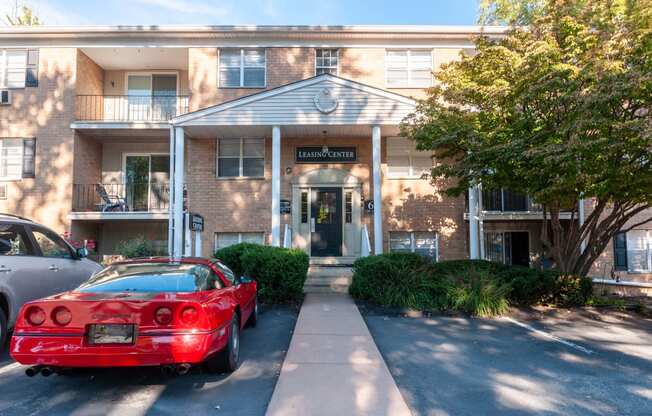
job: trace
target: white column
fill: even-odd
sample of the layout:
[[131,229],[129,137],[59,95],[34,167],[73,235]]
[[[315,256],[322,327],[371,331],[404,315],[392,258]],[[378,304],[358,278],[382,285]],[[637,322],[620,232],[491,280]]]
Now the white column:
[[174,133],[174,127],[170,126],[170,133],[169,156],[170,161],[169,166],[169,176],[170,178],[168,194],[169,199],[168,218],[168,255],[173,256],[174,234],[174,182],[174,163],[175,153],[174,148],[175,144]]
[[190,213],[185,211],[184,216],[184,248],[183,255],[186,257],[192,256],[192,237],[190,227]]
[[202,245],[201,232],[197,231],[195,231],[195,256],[197,257],[201,257],[202,255]]
[[271,242],[272,246],[280,246],[280,224],[281,220],[280,209],[280,192],[281,170],[281,132],[279,126],[274,126],[272,130],[272,201],[271,208],[272,212],[271,229],[272,240]]
[[478,200],[477,187],[473,186],[469,188],[469,232],[470,254],[470,259],[480,259],[479,252],[478,217],[479,207]]
[[[584,225],[585,219],[585,208],[583,195],[582,193],[578,203],[578,224],[580,228]],[[582,255],[586,248],[586,240],[582,239],[581,244],[581,248],[580,255],[581,253]]]
[[181,257],[183,253],[183,245],[184,221],[183,202],[184,172],[184,129],[176,126],[175,131],[174,180],[174,234],[173,257]]
[[372,154],[373,188],[374,214],[374,254],[382,254],[383,250],[382,217],[381,164],[381,131],[380,126],[372,126]]

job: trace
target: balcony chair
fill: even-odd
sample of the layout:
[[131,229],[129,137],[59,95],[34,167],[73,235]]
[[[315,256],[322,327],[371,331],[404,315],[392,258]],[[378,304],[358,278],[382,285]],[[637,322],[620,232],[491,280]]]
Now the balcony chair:
[[124,212],[128,211],[127,204],[124,198],[117,195],[109,195],[105,188],[102,184],[96,184],[95,187],[97,193],[100,197],[102,203],[97,205],[101,212]]

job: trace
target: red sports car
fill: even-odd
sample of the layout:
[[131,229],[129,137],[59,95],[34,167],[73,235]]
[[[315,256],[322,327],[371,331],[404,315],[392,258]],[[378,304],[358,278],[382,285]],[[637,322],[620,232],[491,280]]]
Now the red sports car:
[[96,274],[75,290],[27,303],[23,306],[17,319],[10,347],[10,355],[19,363],[32,366],[25,372],[31,376],[40,372],[46,376],[64,368],[87,367],[162,366],[163,372],[184,374],[192,365],[203,363],[211,371],[229,372],[237,369],[239,357],[239,332],[247,324],[255,327],[258,311],[256,281],[246,277],[236,277],[221,261],[195,258],[185,258],[178,260],[167,258],[154,258],[114,263]]

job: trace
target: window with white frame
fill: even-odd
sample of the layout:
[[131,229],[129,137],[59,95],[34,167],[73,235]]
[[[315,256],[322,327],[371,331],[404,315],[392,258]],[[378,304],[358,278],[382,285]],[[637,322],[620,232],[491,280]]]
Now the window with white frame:
[[386,86],[390,88],[423,88],[432,86],[432,55],[431,50],[386,50]]
[[234,87],[263,88],[266,84],[266,56],[265,49],[260,48],[254,49],[221,49],[219,53],[219,87]]
[[438,259],[438,234],[434,232],[425,232],[411,231],[409,232],[399,231],[390,232],[390,251],[395,252],[411,252],[419,254],[437,261]]
[[27,62],[27,50],[15,49],[7,49],[3,50],[0,50],[0,88],[25,88]]
[[264,233],[260,232],[219,232],[215,234],[215,250],[216,250],[240,243],[253,243],[263,245],[264,243]]
[[618,233],[614,238],[614,265],[616,270],[624,270],[634,273],[647,273],[652,272],[652,230],[644,230],[639,229],[627,231],[626,233]]
[[217,177],[222,178],[245,177],[264,177],[264,164],[265,146],[264,139],[256,138],[247,138],[229,139],[223,138],[218,140],[217,145]]
[[316,75],[320,75],[326,73],[338,75],[339,55],[339,49],[316,49]]
[[0,180],[16,180],[28,177],[34,177],[34,173],[35,165],[34,161],[35,153],[35,139],[31,138],[27,139],[19,138],[0,138]]
[[432,157],[430,153],[426,151],[418,151],[414,142],[406,138],[400,137],[389,137],[387,140],[387,176],[390,178],[420,178],[431,173],[433,165]]

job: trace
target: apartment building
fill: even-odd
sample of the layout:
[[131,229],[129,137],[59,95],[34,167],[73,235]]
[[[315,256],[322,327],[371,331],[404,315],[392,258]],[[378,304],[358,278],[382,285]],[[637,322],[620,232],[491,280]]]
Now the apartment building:
[[[472,37],[480,33],[479,27],[359,26],[342,27],[266,26],[258,27],[37,27],[0,29],[0,207],[0,211],[28,216],[78,240],[95,240],[98,255],[114,255],[118,242],[142,236],[161,249],[176,254],[210,254],[216,249],[242,240],[303,249],[312,256],[350,260],[366,254],[388,251],[414,251],[442,260],[481,257],[513,264],[529,264],[539,260],[542,211],[526,197],[506,190],[490,192],[471,190],[470,197],[449,198],[440,191],[447,185],[430,179],[431,154],[417,151],[413,143],[399,136],[399,124],[434,82],[432,74],[441,65],[473,51]],[[612,270],[615,252],[622,272],[644,280],[652,268],[652,232],[645,230],[620,237],[596,267],[596,274]],[[199,216],[204,219],[201,233],[188,230]],[[503,28],[485,27],[484,34],[499,36]]]

